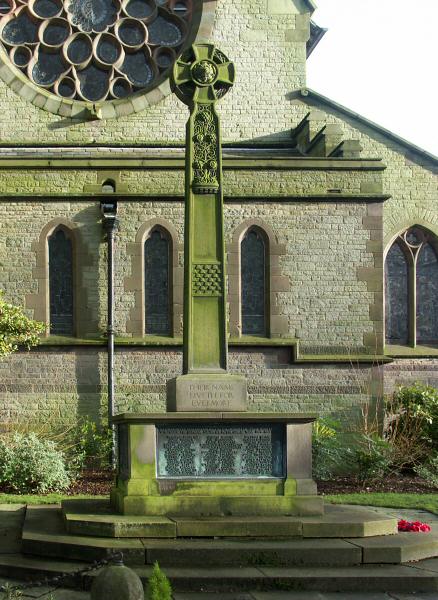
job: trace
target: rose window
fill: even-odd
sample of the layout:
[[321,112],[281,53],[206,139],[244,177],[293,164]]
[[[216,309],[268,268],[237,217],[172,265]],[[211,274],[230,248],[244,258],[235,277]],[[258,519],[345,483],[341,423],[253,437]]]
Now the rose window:
[[192,0],[0,0],[0,38],[12,63],[26,75],[30,81],[62,98],[94,102],[123,98],[136,91],[153,88],[168,75],[187,38],[192,22]]

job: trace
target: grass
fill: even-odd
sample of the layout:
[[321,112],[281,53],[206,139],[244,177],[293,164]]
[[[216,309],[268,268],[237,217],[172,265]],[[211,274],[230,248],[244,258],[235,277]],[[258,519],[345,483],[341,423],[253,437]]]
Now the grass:
[[343,504],[366,505],[382,507],[416,509],[426,510],[434,514],[438,514],[438,494],[434,493],[426,494],[404,493],[358,493],[331,495],[324,496],[325,501],[335,504]]
[[64,500],[75,499],[99,499],[106,498],[109,496],[83,495],[78,495],[70,496],[58,493],[50,493],[45,495],[31,494],[26,494],[22,495],[16,494],[10,494],[2,493],[0,496],[0,504],[16,504],[14,503],[34,505],[49,504],[57,504]]

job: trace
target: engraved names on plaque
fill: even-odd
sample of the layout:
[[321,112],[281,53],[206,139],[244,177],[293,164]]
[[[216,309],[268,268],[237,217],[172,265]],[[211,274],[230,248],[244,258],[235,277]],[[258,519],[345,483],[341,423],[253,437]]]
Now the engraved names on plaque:
[[277,478],[284,477],[284,425],[267,423],[259,424],[252,423],[244,424],[205,424],[190,423],[182,424],[157,425],[157,477],[164,478],[232,479],[237,478]]

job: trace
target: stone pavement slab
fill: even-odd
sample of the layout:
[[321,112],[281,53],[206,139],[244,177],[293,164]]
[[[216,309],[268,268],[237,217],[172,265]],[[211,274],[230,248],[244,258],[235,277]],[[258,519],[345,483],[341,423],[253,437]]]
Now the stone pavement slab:
[[356,592],[334,593],[312,592],[302,592],[299,591],[295,592],[253,592],[253,600],[394,600],[385,593],[366,593]]
[[302,523],[302,537],[326,538],[330,537],[337,538],[367,537],[389,535],[397,533],[397,522],[395,517],[373,510],[369,510],[369,507],[360,507],[348,505],[334,505],[326,504],[323,517],[301,517]]
[[362,562],[365,564],[395,564],[426,559],[430,557],[434,557],[438,555],[438,527],[432,531],[427,533],[401,532],[394,536],[378,536],[369,538],[351,539],[345,540],[362,549]]
[[[32,600],[30,599],[52,600],[89,600],[89,592],[77,591],[66,589],[59,589],[57,590],[43,586],[26,589],[22,591],[22,595],[20,596],[23,600],[27,599]],[[24,582],[19,580],[0,578],[0,586],[8,584],[11,586],[21,586]],[[5,594],[0,593],[0,600],[4,600]]]
[[405,594],[397,592],[398,593],[392,593],[391,596],[394,600],[437,600],[437,593],[427,593],[409,594]]
[[369,510],[373,510],[380,513],[396,518],[400,518],[408,520],[418,520],[430,522],[438,522],[438,515],[425,510],[419,509],[395,508],[383,507],[363,506],[362,508]]
[[[425,559],[418,563],[414,563],[410,565],[414,568],[431,571],[436,572],[438,573],[438,558],[432,558],[428,559]],[[437,597],[438,599],[438,594]]]
[[437,594],[433,593],[405,594],[397,592],[393,592],[390,594],[378,592],[326,592],[328,593],[313,591],[291,591],[259,592],[255,591],[253,592],[228,594],[204,593],[178,593],[174,594],[174,600],[437,600]]
[[21,549],[21,533],[26,510],[25,505],[15,504],[0,504],[0,554],[5,554],[18,553]]
[[240,593],[211,593],[208,592],[204,593],[173,593],[173,600],[254,600],[254,596],[252,594],[244,592]]

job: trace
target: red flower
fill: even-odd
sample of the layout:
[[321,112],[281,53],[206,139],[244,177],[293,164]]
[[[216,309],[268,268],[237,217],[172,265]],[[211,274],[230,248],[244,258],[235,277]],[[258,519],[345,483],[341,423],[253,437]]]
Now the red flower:
[[406,520],[402,519],[398,521],[398,531],[409,532],[430,532],[431,528],[428,524],[418,521],[410,522]]

